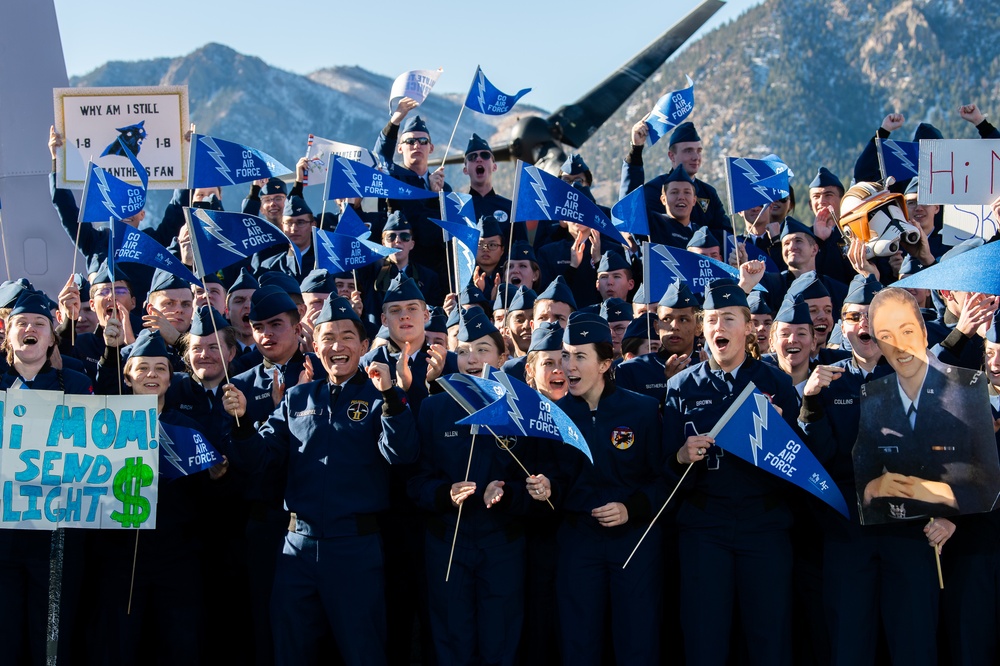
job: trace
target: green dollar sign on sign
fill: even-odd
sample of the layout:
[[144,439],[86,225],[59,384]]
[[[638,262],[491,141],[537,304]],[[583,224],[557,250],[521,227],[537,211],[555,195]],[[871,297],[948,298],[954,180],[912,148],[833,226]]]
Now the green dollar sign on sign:
[[123,528],[137,528],[149,518],[150,512],[150,505],[149,500],[142,496],[140,488],[150,486],[153,480],[153,472],[151,467],[143,462],[141,457],[125,459],[125,465],[115,474],[113,491],[115,498],[123,503],[122,512],[115,511],[111,512],[111,519],[120,523]]

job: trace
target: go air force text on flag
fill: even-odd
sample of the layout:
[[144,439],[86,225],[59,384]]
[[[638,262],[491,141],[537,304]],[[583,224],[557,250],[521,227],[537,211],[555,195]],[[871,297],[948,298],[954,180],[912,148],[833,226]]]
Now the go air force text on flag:
[[264,249],[281,244],[289,244],[296,256],[297,263],[301,266],[301,253],[294,243],[289,243],[287,237],[278,228],[262,218],[241,213],[185,208],[191,233],[195,265],[200,276],[207,275],[247,258]]
[[439,197],[437,192],[409,185],[364,164],[337,156],[330,167],[327,200],[346,198],[364,198],[368,197],[403,200],[425,199]]
[[474,111],[487,115],[499,116],[508,113],[522,96],[530,92],[532,88],[525,88],[513,95],[505,94],[492,84],[482,71],[481,67],[477,67],[477,71],[465,103],[466,107]]
[[255,148],[205,135],[193,134],[192,139],[191,166],[189,173],[189,188],[220,187],[285,175],[293,172],[273,157]]

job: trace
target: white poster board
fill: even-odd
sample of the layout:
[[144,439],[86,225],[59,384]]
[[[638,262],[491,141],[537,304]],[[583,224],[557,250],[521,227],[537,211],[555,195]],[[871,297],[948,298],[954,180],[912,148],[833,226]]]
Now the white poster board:
[[1000,226],[995,218],[991,207],[987,205],[944,205],[943,210],[943,220],[942,239],[944,244],[954,246],[970,238],[978,236],[988,240],[994,236],[1000,230]]
[[1000,196],[1000,140],[920,140],[919,165],[919,182],[918,199],[921,204],[977,204],[988,205]]

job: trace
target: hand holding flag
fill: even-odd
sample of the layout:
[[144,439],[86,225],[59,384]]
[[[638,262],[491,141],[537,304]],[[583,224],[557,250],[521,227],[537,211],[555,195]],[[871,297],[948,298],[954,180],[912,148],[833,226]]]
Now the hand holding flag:
[[661,138],[686,119],[693,109],[694,102],[693,81],[687,76],[688,87],[679,90],[671,91],[659,98],[645,122],[648,129],[647,146],[652,146]]

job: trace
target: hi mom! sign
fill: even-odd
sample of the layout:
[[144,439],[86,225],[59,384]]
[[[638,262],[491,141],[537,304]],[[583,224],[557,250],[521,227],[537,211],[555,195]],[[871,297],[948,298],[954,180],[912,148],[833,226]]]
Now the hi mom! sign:
[[52,530],[63,527],[103,529],[155,529],[159,466],[157,403],[155,396],[96,396],[68,395],[55,391],[11,390],[5,393],[0,392],[3,440],[0,449],[0,528]]

